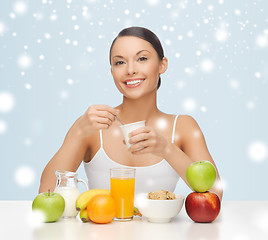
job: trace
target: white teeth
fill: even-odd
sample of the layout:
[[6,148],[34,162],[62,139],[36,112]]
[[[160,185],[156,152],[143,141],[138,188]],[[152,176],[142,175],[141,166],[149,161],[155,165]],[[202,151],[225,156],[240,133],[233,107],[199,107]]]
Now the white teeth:
[[136,81],[131,81],[125,83],[128,85],[133,85],[141,82],[144,80],[134,80]]

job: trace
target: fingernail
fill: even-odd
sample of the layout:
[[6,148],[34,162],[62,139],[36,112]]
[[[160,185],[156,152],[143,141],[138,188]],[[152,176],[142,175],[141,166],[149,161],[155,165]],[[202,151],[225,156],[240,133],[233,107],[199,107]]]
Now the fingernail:
[[115,113],[117,114],[115,115],[119,114],[120,111],[118,110],[117,109]]

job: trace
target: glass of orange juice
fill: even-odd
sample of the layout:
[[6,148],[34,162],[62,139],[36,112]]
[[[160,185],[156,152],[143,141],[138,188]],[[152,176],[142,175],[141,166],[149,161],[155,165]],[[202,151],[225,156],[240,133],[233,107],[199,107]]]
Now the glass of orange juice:
[[133,218],[134,203],[135,181],[135,169],[129,168],[111,168],[110,171],[110,187],[111,195],[113,198],[115,202],[116,208],[116,212],[114,220],[125,221],[134,219]]

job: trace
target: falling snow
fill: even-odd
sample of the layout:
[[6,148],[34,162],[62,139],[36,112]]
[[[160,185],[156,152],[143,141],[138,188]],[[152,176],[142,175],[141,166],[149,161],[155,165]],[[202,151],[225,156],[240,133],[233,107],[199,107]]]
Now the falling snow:
[[6,122],[5,122],[2,120],[0,120],[0,134],[4,134],[5,133],[7,129],[7,125]]
[[[1,3],[0,36],[0,146],[6,146],[0,150],[0,158],[5,160],[14,177],[14,181],[10,184],[9,189],[14,189],[9,197],[14,199],[18,188],[31,188],[38,182],[40,170],[49,160],[62,141],[66,132],[75,120],[92,104],[107,104],[113,106],[120,104],[121,96],[114,85],[111,75],[108,55],[111,42],[118,32],[126,26],[145,26],[154,31],[159,37],[169,64],[167,71],[161,75],[162,81],[158,99],[163,111],[176,114],[189,114],[195,118],[203,131],[214,158],[224,179],[221,184],[227,186],[225,195],[227,199],[243,198],[247,199],[255,197],[246,194],[248,185],[253,182],[256,186],[260,184],[257,180],[259,175],[265,175],[268,162],[268,142],[266,130],[268,119],[267,110],[268,52],[267,2],[263,0],[251,1],[197,0],[193,1],[183,0],[178,1],[146,0],[134,6],[131,1],[95,0],[76,1],[68,0],[63,1],[41,0],[31,4],[24,0],[12,0]],[[239,172],[246,185],[238,187],[245,195],[238,193],[232,182],[234,172]],[[254,200],[267,199],[268,195],[258,193]],[[165,128],[167,123],[159,121],[159,127]],[[252,173],[252,165],[256,167],[256,172]],[[239,170],[243,165],[243,174]]]
[[267,146],[264,142],[258,141],[255,142],[251,143],[248,149],[248,154],[251,160],[255,162],[261,162],[267,159],[268,150]]
[[33,184],[35,179],[35,174],[34,170],[30,167],[26,166],[22,166],[17,169],[14,175],[15,181],[19,186],[24,187],[28,187],[28,186]]
[[15,100],[12,94],[8,92],[0,92],[0,112],[4,113],[11,112],[9,111],[13,110],[15,104]]

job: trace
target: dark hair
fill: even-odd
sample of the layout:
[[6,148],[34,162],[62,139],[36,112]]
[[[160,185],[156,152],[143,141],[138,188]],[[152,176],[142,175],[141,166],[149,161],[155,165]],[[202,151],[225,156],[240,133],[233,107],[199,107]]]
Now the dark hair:
[[[141,27],[128,27],[130,28],[126,28],[119,32],[119,33],[115,39],[113,41],[110,48],[109,59],[111,65],[111,51],[113,46],[115,42],[119,37],[128,36],[132,36],[140,38],[150,43],[156,51],[160,60],[162,60],[164,56],[164,52],[160,41],[158,37],[151,31],[148,29]],[[161,77],[159,77],[159,79],[157,89],[160,87],[161,83]]]

